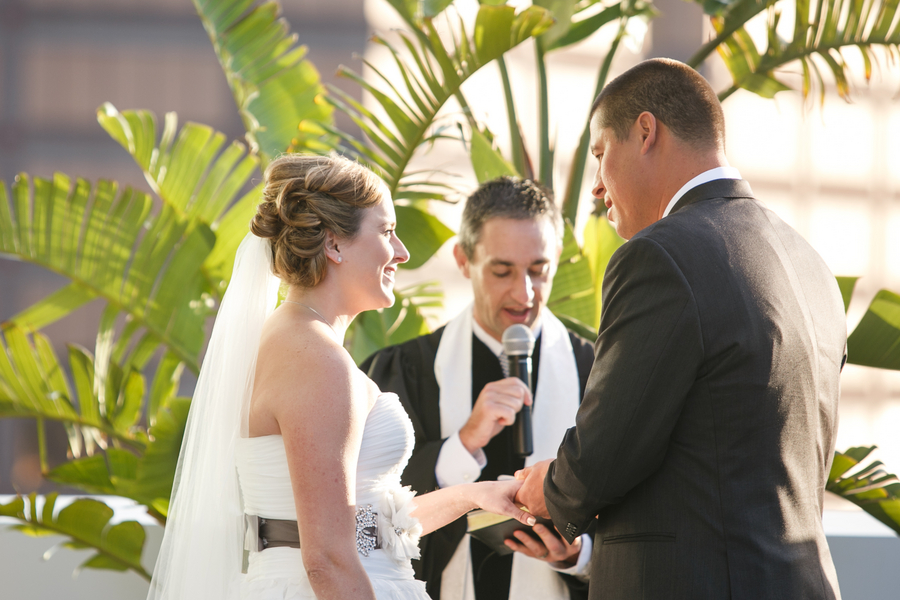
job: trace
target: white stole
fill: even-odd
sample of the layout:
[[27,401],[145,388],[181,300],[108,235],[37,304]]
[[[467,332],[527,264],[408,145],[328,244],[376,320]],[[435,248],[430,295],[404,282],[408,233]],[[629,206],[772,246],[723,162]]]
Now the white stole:
[[[547,458],[555,458],[566,431],[574,425],[580,399],[580,382],[573,349],[566,327],[548,309],[541,311],[542,326],[540,360],[533,416],[533,454],[524,461],[527,467]],[[467,421],[472,411],[472,363],[473,309],[472,304],[446,325],[436,354],[434,370],[440,392],[439,403],[442,439],[446,439],[459,431]],[[509,597],[516,600],[542,600],[569,599],[569,593],[561,577],[545,562],[516,553],[513,562]],[[444,600],[475,600],[469,538],[466,534],[442,575],[441,596]]]

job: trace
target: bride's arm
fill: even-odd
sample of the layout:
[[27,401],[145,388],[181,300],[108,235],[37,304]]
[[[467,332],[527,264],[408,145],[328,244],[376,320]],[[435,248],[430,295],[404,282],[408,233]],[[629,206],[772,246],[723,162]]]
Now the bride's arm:
[[473,509],[482,508],[491,512],[511,516],[531,526],[536,522],[533,516],[519,509],[513,502],[516,494],[523,481],[511,480],[509,481],[492,481],[455,485],[417,496],[415,500],[416,508],[411,514],[418,519],[425,535],[448,524]]
[[307,347],[299,345],[284,353],[284,373],[281,397],[273,411],[284,440],[297,512],[303,563],[313,589],[319,599],[375,599],[372,587],[360,561],[356,545],[355,474],[365,420],[369,409],[367,390],[356,369],[343,350],[333,342],[323,347],[321,339]]

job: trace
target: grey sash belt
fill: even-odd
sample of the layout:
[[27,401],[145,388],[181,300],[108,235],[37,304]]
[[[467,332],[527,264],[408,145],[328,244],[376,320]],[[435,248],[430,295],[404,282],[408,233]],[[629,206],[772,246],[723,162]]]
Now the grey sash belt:
[[[261,551],[268,548],[281,547],[300,548],[299,531],[297,520],[281,520],[256,516],[250,518],[256,520],[258,535],[257,550]],[[358,508],[356,514],[356,538],[357,548],[360,554],[366,557],[371,549],[380,549],[381,545],[377,538],[376,514],[371,509],[371,505]]]
[[258,538],[258,543],[257,550],[261,551],[267,548],[282,547],[300,548],[299,531],[297,521],[262,518],[257,516]]

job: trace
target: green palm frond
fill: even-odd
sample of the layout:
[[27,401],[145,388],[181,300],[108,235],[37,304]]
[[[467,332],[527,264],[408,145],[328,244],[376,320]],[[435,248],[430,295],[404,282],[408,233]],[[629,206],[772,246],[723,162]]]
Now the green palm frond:
[[143,376],[133,369],[125,370],[112,363],[99,368],[92,355],[74,344],[69,347],[69,371],[73,374],[70,382],[48,338],[38,332],[30,337],[19,327],[8,326],[0,337],[0,416],[37,419],[42,470],[47,471],[46,449],[43,443],[44,421],[59,421],[66,427],[71,455],[79,457],[84,447],[90,455],[98,443],[103,448],[113,443],[140,450],[146,446],[146,438],[132,429],[140,419],[145,389]]
[[[452,4],[454,0],[386,0],[408,24],[414,27],[420,26],[424,19],[436,17]],[[492,3],[500,3],[504,0],[499,0]]]
[[[109,523],[115,511],[106,504],[94,499],[80,498],[56,512],[57,493],[43,497],[43,505],[39,510],[37,496],[32,493],[26,499],[19,496],[9,503],[0,506],[0,516],[12,518],[21,523],[11,527],[33,537],[60,535],[70,538],[61,547],[76,550],[90,549],[96,552],[90,558],[79,566],[75,573],[85,568],[121,571],[131,570],[150,582],[151,575],[140,563],[146,535],[143,528],[137,521],[126,521],[116,524]],[[51,548],[44,556],[48,558],[57,548]]]
[[550,297],[547,302],[547,306],[555,315],[568,317],[577,322],[596,328],[595,318],[597,298],[590,262],[579,246],[571,226],[565,223],[563,247],[557,272],[554,278]]
[[856,277],[840,276],[836,277],[841,293],[845,311],[845,314],[848,309],[856,284],[860,278]]
[[699,67],[702,63],[739,29],[756,16],[774,4],[776,0],[693,0],[701,5],[705,13],[717,21],[716,36],[704,43],[686,63],[695,68]]
[[854,331],[848,336],[847,345],[848,363],[884,369],[900,370],[900,295],[887,290],[880,290],[875,296]]
[[844,498],[855,504],[892,529],[900,535],[900,481],[896,475],[886,472],[881,461],[875,461],[863,467],[863,462],[876,447],[853,447],[844,452],[836,452],[826,487],[827,490]]
[[[8,196],[6,184],[0,181],[0,252],[40,266],[68,278],[70,284],[10,319],[10,323],[34,331],[65,316],[95,298],[105,299],[107,307],[98,339],[106,340],[102,347],[114,351],[111,334],[117,315],[124,314],[129,319],[118,345],[144,361],[160,343],[195,371],[205,337],[204,324],[208,312],[202,267],[215,242],[215,236],[207,225],[187,220],[166,203],[156,212],[148,195],[128,188],[121,190],[116,182],[100,181],[93,187],[87,181],[57,174],[51,179],[33,178],[21,173],[16,179]],[[131,346],[132,338],[143,331],[140,341]]]
[[121,496],[132,499],[146,506],[149,513],[165,525],[177,462],[190,404],[190,400],[186,398],[172,398],[159,410],[154,424],[149,428],[147,445],[139,454],[119,448],[109,447],[103,452],[65,462],[46,473],[48,479],[57,483],[74,486],[90,493]]
[[[847,363],[891,370],[900,370],[900,294],[883,289],[877,292],[857,325],[847,340]],[[859,277],[836,277],[838,283],[846,312],[849,307]]]
[[794,6],[794,26],[789,38],[784,39],[777,33],[782,11],[774,3],[767,7],[766,40],[761,51],[743,26],[727,14],[712,19],[716,32],[724,33],[734,30],[717,49],[733,77],[733,85],[719,94],[723,100],[738,89],[746,89],[769,99],[780,91],[793,89],[776,76],[776,70],[793,63],[799,63],[801,70],[801,90],[805,98],[818,86],[821,102],[825,94],[823,71],[832,73],[840,97],[850,99],[850,70],[842,52],[852,49],[861,53],[867,81],[871,76],[873,63],[877,61],[873,50],[880,46],[894,53],[900,43],[900,24],[896,20],[898,0],[820,0],[814,3],[807,0],[798,0]]
[[446,46],[429,18],[424,19],[421,32],[426,39],[404,32],[398,34],[408,57],[386,40],[377,36],[373,41],[388,49],[399,72],[397,77],[389,77],[367,62],[381,88],[344,67],[339,74],[353,80],[372,96],[386,115],[386,120],[374,114],[348,95],[337,90],[328,100],[351,117],[364,133],[368,144],[346,133],[332,130],[341,140],[343,150],[382,171],[394,199],[423,198],[421,194],[410,196],[415,191],[424,191],[431,199],[443,199],[444,189],[407,172],[409,163],[420,148],[446,136],[442,129],[433,127],[439,112],[469,78],[482,67],[525,40],[546,30],[553,23],[548,11],[533,6],[515,15],[515,8],[505,6],[481,6],[477,15],[473,34],[469,34],[461,20],[453,35],[452,48]]
[[158,132],[156,116],[145,110],[119,112],[111,103],[106,103],[97,110],[98,121],[111,137],[130,153],[157,195],[178,217],[189,223],[201,222],[216,233],[216,246],[203,265],[203,271],[211,290],[218,294],[223,293],[233,267],[233,259],[238,246],[249,229],[248,224],[260,199],[260,186],[238,198],[252,176],[259,177],[259,157],[248,154],[244,145],[236,141],[226,145],[226,136],[207,126],[188,122],[179,131],[176,113],[166,113],[163,130]]
[[618,235],[605,214],[592,214],[585,226],[583,252],[587,256],[593,276],[596,296],[595,313],[594,318],[590,322],[595,328],[599,327],[602,306],[600,293],[607,266],[613,254],[626,241]]
[[[412,259],[404,268],[416,268],[430,258],[453,233],[416,204],[423,200],[443,200],[451,188],[446,184],[432,180],[427,172],[412,172],[407,169],[419,150],[449,136],[444,128],[436,126],[437,115],[450,99],[456,97],[463,83],[482,67],[525,40],[546,30],[553,23],[548,11],[537,7],[530,7],[516,14],[514,8],[506,6],[480,6],[471,35],[461,20],[453,33],[449,48],[439,35],[430,17],[424,16],[415,33],[399,32],[402,51],[381,37],[375,37],[373,41],[388,49],[399,72],[397,77],[389,76],[367,62],[378,85],[343,67],[339,74],[352,80],[372,96],[384,114],[384,118],[374,113],[348,94],[334,87],[327,101],[347,114],[360,129],[366,138],[360,139],[326,125],[322,128],[339,139],[338,149],[381,172],[394,199],[407,202],[406,215],[398,215],[398,234],[408,245]],[[408,16],[412,3],[391,3],[404,6]],[[423,230],[417,223],[431,222],[432,227]]]
[[208,34],[232,91],[254,151],[260,155],[264,164],[293,145],[312,152],[326,152],[330,148],[312,136],[304,137],[297,128],[304,121],[331,123],[331,108],[319,98],[324,92],[317,69],[305,58],[307,47],[297,45],[297,35],[290,33],[288,23],[281,17],[278,2],[258,2],[254,0],[192,0]]
[[[144,378],[137,369],[120,367],[109,352],[100,361],[82,348],[70,344],[68,370],[71,380],[56,355],[47,337],[37,332],[30,337],[18,327],[8,327],[0,338],[0,418],[27,418],[36,420],[38,429],[38,449],[43,475],[52,481],[75,486],[92,493],[116,495],[131,498],[146,505],[159,520],[164,521],[190,400],[176,398],[181,362],[170,355],[165,356],[157,369],[157,378],[148,396]],[[47,450],[44,430],[46,421],[57,421],[64,425],[68,436],[71,460],[51,469],[47,462]],[[146,401],[150,402],[151,426],[148,433],[139,423]]]

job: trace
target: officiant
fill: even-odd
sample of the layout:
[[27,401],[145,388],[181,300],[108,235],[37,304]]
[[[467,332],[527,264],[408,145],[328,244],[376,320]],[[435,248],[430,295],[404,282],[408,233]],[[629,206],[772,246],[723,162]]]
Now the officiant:
[[[562,248],[562,217],[550,192],[533,181],[505,177],[483,184],[467,199],[454,255],[459,268],[472,285],[473,303],[436,332],[377,352],[360,366],[381,388],[398,394],[415,427],[415,449],[403,476],[403,483],[420,493],[471,481],[492,480],[543,459],[553,458],[566,430],[573,425],[593,361],[593,344],[568,330],[546,307]],[[591,537],[586,534],[569,545],[553,530],[537,525],[533,537],[521,531],[508,545],[517,552],[501,556],[467,535],[465,517],[422,539],[420,561],[413,561],[417,578],[426,581],[429,594],[434,600],[563,599],[587,598],[586,569],[591,553]],[[517,323],[530,327],[537,339],[532,358],[532,397],[526,385],[504,372],[501,337],[506,328]],[[512,427],[517,411],[531,402],[534,452],[526,459],[516,457],[511,447]]]

